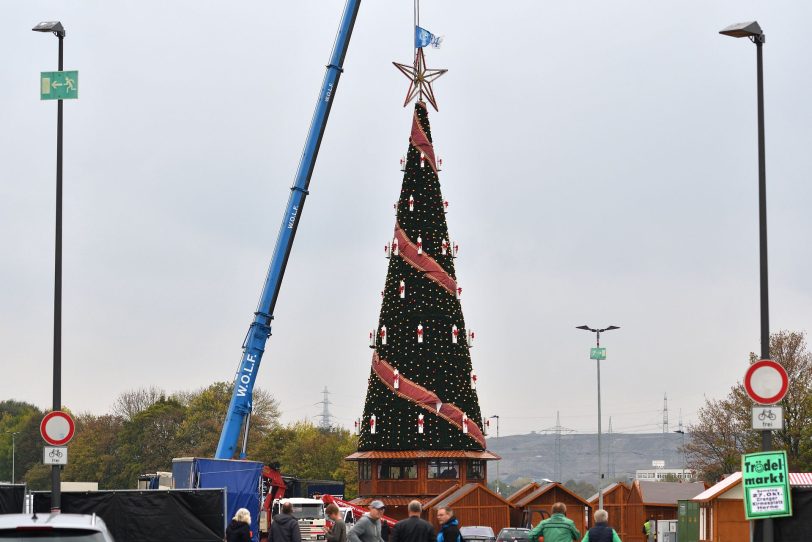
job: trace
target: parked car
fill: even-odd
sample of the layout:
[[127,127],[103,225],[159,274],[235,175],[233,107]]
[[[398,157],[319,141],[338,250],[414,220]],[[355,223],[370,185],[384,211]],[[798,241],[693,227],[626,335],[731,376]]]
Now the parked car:
[[460,528],[460,533],[466,541],[489,542],[496,542],[496,538],[491,527],[487,526],[464,526]]
[[529,541],[529,529],[523,528],[503,528],[499,533],[496,539],[499,542],[525,542]]
[[70,540],[72,542],[114,542],[103,520],[94,514],[90,515],[61,513],[63,514],[0,514],[0,539],[4,542],[25,542],[35,539],[39,542],[58,541]]

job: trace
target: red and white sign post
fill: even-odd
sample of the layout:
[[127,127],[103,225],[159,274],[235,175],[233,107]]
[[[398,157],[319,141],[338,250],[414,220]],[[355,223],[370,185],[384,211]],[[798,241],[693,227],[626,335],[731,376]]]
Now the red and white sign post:
[[745,375],[744,383],[745,389],[750,398],[758,405],[752,407],[752,429],[764,431],[767,436],[771,430],[783,428],[783,408],[775,405],[785,397],[788,389],[788,376],[785,369],[778,363],[772,360],[765,359],[757,362],[750,366]]
[[744,385],[748,395],[755,402],[762,405],[770,405],[778,403],[785,397],[788,389],[788,376],[783,366],[772,360],[764,359],[752,364],[745,374]]
[[40,430],[42,438],[51,446],[63,446],[69,442],[73,437],[75,432],[75,425],[70,415],[61,411],[53,411],[45,415],[40,425]]
[[59,411],[54,411],[47,414],[43,419],[40,425],[40,430],[42,438],[50,445],[43,448],[43,464],[54,466],[66,465],[68,462],[68,450],[65,445],[73,438],[75,431],[75,425],[73,420],[67,413]]

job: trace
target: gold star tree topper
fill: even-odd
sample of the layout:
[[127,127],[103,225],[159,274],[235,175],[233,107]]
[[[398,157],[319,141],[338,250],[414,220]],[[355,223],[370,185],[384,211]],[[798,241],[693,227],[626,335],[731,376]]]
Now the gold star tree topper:
[[436,111],[438,110],[432,87],[432,83],[447,72],[447,69],[426,69],[424,54],[422,48],[418,48],[415,57],[414,63],[410,65],[393,62],[394,66],[404,74],[410,81],[410,83],[404,103],[404,107],[416,97],[422,101],[424,97],[433,106]]

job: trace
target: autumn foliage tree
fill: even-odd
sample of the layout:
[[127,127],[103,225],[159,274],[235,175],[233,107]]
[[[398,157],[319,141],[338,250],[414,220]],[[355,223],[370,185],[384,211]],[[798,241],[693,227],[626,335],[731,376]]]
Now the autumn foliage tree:
[[[231,383],[217,382],[200,390],[169,394],[156,387],[127,391],[116,400],[110,413],[99,415],[84,413],[73,414],[76,424],[76,435],[68,446],[70,459],[62,473],[62,481],[98,481],[100,489],[133,489],[140,474],[172,469],[172,458],[186,456],[213,457],[232,390]],[[279,422],[279,404],[267,391],[255,387],[248,447],[249,458],[268,464],[277,464],[283,473],[306,478],[343,480],[346,485],[345,494],[353,497],[357,492],[357,469],[342,459],[357,448],[357,437],[346,430],[338,428],[325,431],[306,421],[283,426]],[[51,482],[51,468],[42,464],[42,441],[39,435],[39,423],[44,413],[33,405],[16,401],[2,401],[0,407],[0,480],[11,480],[11,432],[16,432],[15,481],[25,481],[31,490],[49,490]]]
[[[697,422],[689,426],[690,440],[684,448],[689,467],[698,471],[701,478],[708,482],[714,482],[724,475],[741,470],[741,454],[760,450],[761,434],[751,429],[753,403],[747,394],[742,382],[737,382],[724,399],[707,398],[703,407],[699,410]],[[786,397],[781,403],[784,409],[784,429],[773,432],[773,448],[787,451],[790,471],[809,471],[812,467],[812,377],[812,355],[808,352],[804,332],[781,331],[771,335],[770,342],[771,357],[786,369],[789,379],[789,387]],[[756,354],[750,354],[750,363],[757,361]]]

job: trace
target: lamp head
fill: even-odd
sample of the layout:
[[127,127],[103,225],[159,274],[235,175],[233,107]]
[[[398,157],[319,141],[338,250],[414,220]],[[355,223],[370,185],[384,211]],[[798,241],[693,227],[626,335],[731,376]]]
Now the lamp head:
[[750,22],[736,23],[725,28],[718,33],[737,38],[747,37],[756,42],[765,43],[764,34],[759,24],[755,21]]
[[620,327],[618,326],[610,325],[603,331],[606,331],[620,329]]
[[31,30],[41,32],[52,32],[56,35],[61,37],[65,37],[65,31],[60,21],[46,21],[38,24]]
[[590,328],[590,327],[586,325],[581,325],[583,326],[577,326],[576,329],[581,329],[590,331],[594,331],[594,330]]

